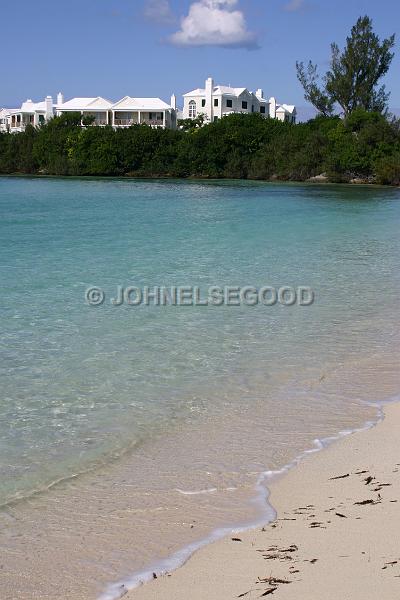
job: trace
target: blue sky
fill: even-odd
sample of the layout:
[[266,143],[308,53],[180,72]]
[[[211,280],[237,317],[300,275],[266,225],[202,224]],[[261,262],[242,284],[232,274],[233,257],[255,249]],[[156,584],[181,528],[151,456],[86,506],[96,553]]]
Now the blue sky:
[[[174,91],[180,104],[182,93],[203,85],[206,77],[213,76],[217,83],[244,86],[254,90],[261,87],[267,96],[276,95],[279,101],[305,106],[302,91],[296,79],[295,62],[311,58],[325,70],[328,64],[330,41],[336,41],[342,45],[348,32],[359,15],[367,14],[373,18],[375,29],[382,38],[395,33],[400,22],[400,2],[395,0],[266,0],[72,0],[63,4],[48,0],[20,0],[14,14],[18,26],[2,26],[0,38],[0,54],[3,66],[0,82],[0,106],[15,107],[27,98],[40,100],[46,95],[62,91],[66,97],[101,95],[115,101],[125,95],[138,96],[158,96],[167,100]],[[394,60],[385,84],[391,92],[391,107],[400,108],[400,50]]]

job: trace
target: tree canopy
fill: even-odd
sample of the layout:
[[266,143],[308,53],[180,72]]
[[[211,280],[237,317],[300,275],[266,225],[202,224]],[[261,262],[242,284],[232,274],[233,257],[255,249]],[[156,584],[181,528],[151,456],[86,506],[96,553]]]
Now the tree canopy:
[[306,123],[292,124],[263,117],[259,114],[233,114],[213,123],[185,131],[153,128],[145,125],[135,125],[122,129],[114,129],[110,126],[100,127],[92,125],[81,127],[81,115],[77,113],[58,117],[39,127],[28,126],[23,133],[0,133],[0,174],[19,174],[96,176],[231,178],[303,181],[326,172],[330,181],[346,182],[356,178],[390,184],[398,184],[400,180],[400,126],[397,120],[389,121],[383,114],[357,108],[346,118],[320,116]]
[[311,60],[306,67],[303,62],[296,62],[297,76],[304,89],[306,100],[315,106],[319,113],[325,116],[332,115],[335,105],[339,105],[345,117],[358,108],[369,111],[386,112],[389,96],[384,85],[379,85],[382,78],[388,71],[394,55],[392,51],[395,43],[395,34],[382,41],[374,32],[372,21],[367,15],[358,19],[346,41],[345,48],[341,51],[338,44],[332,42],[330,68],[322,79],[322,86],[318,72],[318,67]]

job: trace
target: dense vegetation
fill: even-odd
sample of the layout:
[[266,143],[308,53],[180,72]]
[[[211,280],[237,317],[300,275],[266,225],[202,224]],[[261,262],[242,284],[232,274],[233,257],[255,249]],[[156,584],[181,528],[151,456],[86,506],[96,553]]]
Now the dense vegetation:
[[379,82],[387,72],[393,57],[394,36],[381,41],[373,31],[370,17],[360,17],[353,28],[342,53],[337,44],[332,44],[331,67],[323,79],[324,87],[320,87],[317,67],[310,61],[306,69],[303,63],[297,63],[297,74],[305,92],[305,98],[317,108],[319,116],[307,122],[296,125],[264,118],[258,114],[233,114],[213,123],[205,125],[203,117],[181,121],[179,130],[163,130],[141,125],[115,130],[111,127],[94,127],[90,118],[84,120],[79,113],[64,114],[36,128],[29,125],[22,134],[0,133],[0,174],[22,174],[163,177],[230,178],[304,181],[324,174],[324,179],[336,182],[361,181],[400,185],[400,121],[387,116],[387,101],[389,96]]
[[203,127],[175,131],[156,129],[143,125],[117,130],[110,127],[80,126],[80,114],[71,114],[55,118],[39,128],[28,127],[25,132],[14,134],[0,133],[0,174],[94,175],[150,177],[176,177],[276,179],[302,181],[325,172],[331,181],[349,181],[355,178],[396,185],[400,184],[400,125],[398,120],[389,120],[381,114],[358,109],[344,119],[320,116],[306,123],[294,125],[264,118],[256,114],[235,114]]

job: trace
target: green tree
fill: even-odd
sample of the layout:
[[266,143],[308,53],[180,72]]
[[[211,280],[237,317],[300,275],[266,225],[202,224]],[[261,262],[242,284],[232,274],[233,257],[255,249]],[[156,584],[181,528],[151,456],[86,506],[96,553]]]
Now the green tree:
[[317,66],[310,61],[306,69],[303,62],[296,62],[297,76],[305,91],[305,98],[315,106],[319,112],[325,115],[331,114],[335,104],[339,105],[346,117],[357,108],[384,113],[387,109],[387,104],[389,96],[384,85],[379,87],[379,82],[388,71],[394,55],[392,51],[395,41],[395,34],[381,41],[379,37],[374,33],[371,20],[367,15],[358,19],[346,41],[346,46],[342,52],[336,43],[331,44],[331,66],[323,78],[323,86],[319,87],[319,79]]
[[115,130],[111,127],[81,127],[81,113],[61,115],[38,127],[29,126],[22,133],[0,133],[0,174],[25,173],[64,175],[79,175],[147,177],[185,177],[304,181],[316,175],[327,173],[330,181],[345,182],[360,178],[366,181],[398,185],[400,181],[400,120],[390,119],[380,113],[357,108],[345,118],[320,116],[305,123],[293,124],[273,119],[265,119],[259,114],[234,114],[191,131],[162,129],[139,125]]
[[306,68],[303,62],[296,62],[297,77],[303,88],[305,93],[304,96],[307,102],[310,102],[318,111],[322,116],[331,116],[333,112],[334,102],[331,96],[325,91],[319,87],[319,82],[318,67],[311,62],[310,60]]
[[178,122],[178,126],[181,130],[190,132],[203,126],[205,122],[205,115],[201,113],[195,118],[179,119]]
[[83,115],[81,121],[83,126],[90,126],[94,124],[95,120],[95,116],[93,115]]

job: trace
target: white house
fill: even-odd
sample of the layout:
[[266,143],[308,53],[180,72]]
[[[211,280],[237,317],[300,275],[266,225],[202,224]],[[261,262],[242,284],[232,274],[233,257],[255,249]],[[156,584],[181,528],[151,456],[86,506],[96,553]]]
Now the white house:
[[199,88],[184,94],[183,118],[188,118],[193,119],[200,115],[204,116],[206,121],[211,122],[219,119],[226,115],[234,113],[246,113],[257,112],[263,114],[268,115],[268,101],[263,98],[263,93],[260,88],[255,94],[251,92],[246,88],[234,88],[230,86],[215,86],[212,78],[208,78],[205,83],[205,88]]
[[276,118],[285,121],[296,122],[296,107],[277,103],[274,97],[269,100],[265,99],[262,89],[259,89],[254,93],[245,88],[236,88],[229,86],[215,85],[214,81],[211,77],[206,80],[204,88],[198,88],[189,92],[184,95],[184,105],[182,113],[182,118],[186,119],[188,118],[193,119],[200,115],[204,115],[206,122],[212,122],[232,113],[259,113],[266,117]]
[[295,105],[278,104],[275,98],[271,97],[269,101],[269,116],[282,121],[286,121],[292,123],[296,123],[297,113]]
[[146,124],[153,127],[172,128],[176,128],[176,101],[175,96],[172,96],[170,105],[158,98],[135,98],[126,96],[111,106],[110,110],[111,118],[111,123],[113,127],[128,127],[135,124]]
[[74,98],[65,102],[63,96],[60,92],[57,97],[57,104],[55,107],[55,111],[58,116],[64,113],[73,112],[80,112],[83,117],[94,117],[93,125],[102,126],[110,124],[110,110],[113,104],[110,100],[105,99],[101,97],[83,98]]
[[20,132],[25,130],[28,124],[36,126],[46,122],[55,116],[70,112],[80,112],[83,117],[94,117],[93,125],[100,126],[111,125],[116,128],[129,126],[135,124],[146,124],[153,127],[170,128],[176,128],[176,97],[172,96],[170,105],[158,98],[134,98],[127,96],[115,103],[102,97],[79,97],[64,101],[63,94],[59,93],[57,97],[57,102],[53,103],[52,96],[47,96],[43,102],[34,103],[30,99],[23,103],[20,109],[0,109],[0,131]]
[[[84,117],[92,117],[94,126],[103,126],[110,125],[115,128],[126,127],[136,124],[146,124],[152,127],[168,128],[172,129],[176,128],[177,116],[176,97],[172,95],[170,105],[159,98],[139,98],[127,96],[115,103],[102,97],[78,97],[65,101],[63,94],[59,93],[55,104],[52,97],[47,95],[43,102],[34,102],[30,99],[23,103],[19,109],[0,109],[0,131],[21,132],[29,124],[36,126],[46,122],[55,116],[70,112],[80,112],[85,125]],[[205,88],[199,88],[184,94],[184,108],[178,117],[193,119],[203,114],[206,122],[211,122],[233,113],[260,113],[263,117],[296,123],[296,109],[295,105],[278,104],[275,98],[266,99],[261,88],[254,93],[245,88],[235,88],[230,86],[214,85],[213,78],[208,78],[205,83]]]
[[0,132],[8,131],[10,128],[11,115],[12,109],[9,109],[4,108],[0,109]]
[[28,124],[36,126],[41,124],[54,116],[54,110],[52,98],[51,96],[47,96],[44,101],[36,103],[29,99],[22,103],[21,107],[18,109],[2,109],[0,112],[0,131],[5,131],[18,132],[23,131]]

